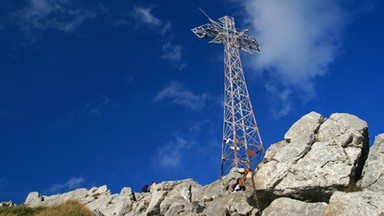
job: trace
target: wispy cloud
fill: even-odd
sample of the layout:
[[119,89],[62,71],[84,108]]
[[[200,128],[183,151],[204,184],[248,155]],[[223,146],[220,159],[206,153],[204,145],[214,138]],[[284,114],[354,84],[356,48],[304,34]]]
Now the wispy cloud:
[[[187,161],[191,158],[206,157],[217,150],[220,149],[219,146],[215,145],[219,139],[214,139],[217,137],[212,130],[213,126],[213,122],[208,120],[202,120],[194,123],[188,128],[183,131],[179,131],[174,134],[172,140],[156,149],[155,155],[153,159],[153,164],[156,169],[165,170],[171,170],[177,172],[184,170]],[[211,166],[212,164],[216,164],[217,161],[211,161],[211,157],[204,162],[206,166]]]
[[182,163],[183,156],[185,152],[186,151],[191,148],[191,143],[188,142],[185,138],[181,137],[176,137],[175,140],[168,143],[157,150],[157,154],[155,160],[158,167],[166,169],[169,168],[178,168]]
[[[247,0],[244,4],[247,11],[249,19],[256,31],[255,35],[262,47],[262,51],[257,58],[252,58],[256,70],[262,73],[270,73],[271,83],[279,84],[275,86],[268,85],[269,91],[272,95],[276,95],[277,90],[285,94],[279,98],[283,104],[278,116],[283,116],[288,114],[291,110],[289,100],[292,91],[299,91],[305,100],[310,100],[316,96],[315,85],[315,79],[326,74],[329,66],[341,54],[342,34],[347,22],[346,15],[339,1],[326,0],[322,1],[317,1],[295,0],[291,1],[277,0]],[[283,89],[276,89],[278,86]]]
[[86,20],[95,17],[95,13],[91,11],[82,9],[72,9],[70,6],[70,0],[29,0],[27,6],[13,14],[12,19],[16,21],[24,31],[28,32],[37,30],[54,29],[61,31],[68,32],[73,32],[78,27]]
[[72,177],[63,183],[57,183],[51,186],[47,191],[47,193],[54,193],[76,189],[81,186],[84,182],[85,184],[85,179],[82,177]]
[[89,113],[93,116],[100,117],[102,116],[104,111],[107,105],[108,106],[110,104],[111,100],[110,98],[104,95],[103,96],[103,101],[98,104],[94,105],[87,103],[84,109],[86,113],[87,112]]
[[140,26],[145,25],[154,30],[160,35],[165,42],[164,43],[161,50],[162,52],[161,58],[166,60],[176,67],[180,71],[184,69],[187,66],[185,62],[182,57],[184,48],[180,45],[173,42],[172,26],[170,21],[163,21],[156,17],[153,13],[151,7],[148,8],[135,6],[131,13],[132,17],[136,20],[136,24]]
[[[101,118],[106,115],[107,115],[111,108],[118,106],[118,102],[112,102],[113,100],[108,97],[109,96],[103,95],[99,102],[91,102],[93,103],[88,102],[70,110],[64,115],[59,119],[54,122],[54,123],[50,126],[55,128],[57,127],[61,127],[65,125],[73,124],[78,120],[84,118],[96,119]],[[125,82],[130,82],[129,80]]]
[[140,23],[147,24],[152,26],[159,27],[163,25],[161,21],[156,17],[152,14],[152,8],[136,7],[136,5],[133,9],[132,14],[135,19]]
[[182,84],[178,82],[171,82],[171,83],[159,92],[155,98],[155,102],[164,101],[169,101],[172,103],[180,105],[192,110],[196,110],[205,107],[207,101],[210,97],[211,96],[207,93],[197,94],[188,89]]
[[186,67],[186,65],[182,60],[182,55],[183,47],[179,45],[174,44],[170,42],[166,42],[162,47],[162,53],[163,53],[161,57],[162,58],[171,62],[176,66],[179,71],[184,70],[182,69]]

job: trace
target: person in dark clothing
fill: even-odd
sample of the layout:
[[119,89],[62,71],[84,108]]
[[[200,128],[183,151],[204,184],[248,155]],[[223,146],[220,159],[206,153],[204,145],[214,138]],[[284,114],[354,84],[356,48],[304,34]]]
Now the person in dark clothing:
[[146,185],[143,186],[141,190],[142,194],[144,192],[149,192],[150,186],[146,184]]
[[151,187],[154,187],[156,185],[156,181],[152,181],[151,185],[147,185],[147,184],[143,186],[141,191],[142,193],[145,192],[151,192]]

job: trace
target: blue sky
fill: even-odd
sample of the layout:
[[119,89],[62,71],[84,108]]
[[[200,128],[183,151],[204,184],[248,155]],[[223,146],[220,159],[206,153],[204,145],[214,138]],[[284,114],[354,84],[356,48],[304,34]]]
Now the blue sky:
[[242,52],[242,59],[249,90],[263,142],[266,147],[283,139],[284,134],[297,119],[311,111],[316,111],[327,117],[336,111],[354,114],[368,122],[371,144],[375,135],[384,132],[383,94],[384,6],[380,0],[346,1],[267,0],[185,1],[142,1],[28,0],[19,1],[2,0],[0,10],[0,142],[1,149],[0,201],[11,200],[20,204],[32,190],[50,195],[82,187],[100,186],[106,183],[115,194],[124,186],[130,186],[136,191],[153,180],[158,181],[192,178],[204,185],[215,181],[220,176],[220,163],[222,127],[223,69],[223,46],[209,45],[207,40],[197,38],[190,29],[208,22],[198,9],[201,6],[214,20],[226,15],[234,16],[238,28],[253,27],[249,34],[254,35],[262,48],[262,52],[252,56]]

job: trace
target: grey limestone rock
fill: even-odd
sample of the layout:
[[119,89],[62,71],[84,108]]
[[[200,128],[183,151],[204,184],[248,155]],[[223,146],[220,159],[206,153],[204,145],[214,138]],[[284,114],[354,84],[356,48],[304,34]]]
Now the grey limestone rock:
[[127,210],[125,216],[136,216],[147,215],[146,213],[148,208],[151,201],[152,196],[150,195],[148,195],[136,202],[131,203],[133,204],[128,205]]
[[[186,179],[188,180],[181,181],[178,185],[174,186],[172,190],[167,193],[167,195],[160,205],[160,213],[162,214],[166,214],[166,212],[169,216],[170,214],[168,209],[175,209],[171,211],[175,211],[178,209],[184,210],[184,206],[186,208],[190,206],[190,208],[192,208],[190,204],[192,201],[192,195],[196,193],[203,187],[196,182],[190,179]],[[181,209],[181,206],[183,206],[183,209]]]
[[[223,215],[227,214],[232,215],[247,215],[254,214],[258,211],[252,204],[252,199],[249,199],[252,194],[253,190],[250,185],[248,191],[244,191],[240,193],[232,193],[229,191],[227,186],[242,175],[235,168],[231,173],[219,180],[209,185],[203,187],[191,179],[188,179],[180,181],[169,181],[160,183],[152,188],[150,193],[140,200],[129,205],[126,215],[163,215],[167,216],[178,215],[204,215],[208,216],[213,215]],[[248,185],[252,183],[252,181],[247,181]]]
[[314,112],[311,112],[303,117],[292,125],[290,129],[288,130],[284,136],[284,139],[288,142],[302,143],[306,143],[310,144],[314,142],[316,133],[324,119],[322,115],[318,113]]
[[276,199],[270,204],[272,205],[269,206],[263,211],[262,216],[283,216],[287,215],[294,216],[322,216],[324,212],[328,205],[327,204],[323,202],[313,203],[307,203],[302,201],[296,200],[289,198],[284,197]]
[[128,196],[110,195],[101,195],[99,198],[91,202],[86,204],[86,208],[87,207],[92,210],[96,210],[102,213],[103,215],[108,216],[117,215],[115,216],[120,216],[125,214],[129,204],[131,204],[131,200]]
[[362,178],[359,184],[362,188],[366,188],[370,190],[376,191],[380,191],[384,192],[384,134],[381,134],[377,136],[376,135],[374,144],[370,150],[367,160],[363,169]]
[[366,122],[350,114],[333,114],[329,119],[325,119],[319,114],[311,112],[300,119],[289,129],[285,136],[285,140],[272,145],[268,150],[264,161],[260,164],[254,177],[254,182],[261,200],[263,200],[261,207],[262,209],[269,205],[271,201],[279,197],[289,197],[305,201],[318,202],[327,202],[334,191],[339,190],[343,190],[355,184],[360,175],[369,147]]
[[324,213],[324,216],[335,216],[333,215],[342,216],[358,215],[361,216],[380,216],[384,214],[384,192],[375,192],[367,190],[363,190],[365,191],[347,193],[343,192],[335,192],[332,196],[330,200],[329,204]]
[[44,200],[43,196],[40,193],[36,192],[30,192],[27,197],[25,202],[23,203],[28,206],[33,207],[41,206],[41,205]]
[[235,168],[231,169],[230,173],[224,176],[220,179],[210,184],[203,187],[198,190],[194,191],[192,198],[193,201],[210,200],[220,196],[227,195],[231,193],[228,189],[229,185],[236,182],[237,179],[243,175],[240,172],[238,168]]
[[177,200],[173,203],[172,203],[164,214],[165,216],[184,215],[200,215],[200,213],[204,210],[204,206],[201,205],[201,203],[194,202],[190,203],[186,203],[179,200]]
[[126,211],[129,204],[131,204],[131,199],[129,198],[129,194],[117,195],[112,195],[110,190],[105,185],[100,187],[94,187],[88,190],[83,188],[75,190],[70,192],[49,196],[44,196],[36,192],[31,192],[28,196],[25,202],[26,205],[31,207],[44,206],[50,206],[59,205],[64,203],[69,200],[74,200],[78,201],[83,204],[92,211],[99,215],[111,216],[114,215],[120,216],[125,214]]
[[199,194],[199,192],[203,187],[196,182],[191,179],[185,179],[187,180],[174,181],[170,181],[162,182],[152,187],[150,193],[135,193],[135,197],[140,197],[137,201],[128,206],[128,210],[126,215],[174,215],[178,214],[187,215],[193,215],[198,213],[202,211],[203,206],[204,205],[197,201],[193,201],[194,194]]
[[16,206],[16,204],[15,204],[11,201],[8,201],[4,202],[0,202],[0,207],[9,207]]
[[153,215],[160,215],[160,205],[163,200],[164,200],[167,193],[166,191],[156,191],[152,193],[152,197],[148,206],[146,213],[148,216]]
[[247,202],[247,197],[245,192],[235,192],[237,193],[232,193],[225,196],[221,196],[214,199],[213,199],[202,213],[202,215],[213,215],[211,216],[218,215],[249,215],[258,211],[257,210]]

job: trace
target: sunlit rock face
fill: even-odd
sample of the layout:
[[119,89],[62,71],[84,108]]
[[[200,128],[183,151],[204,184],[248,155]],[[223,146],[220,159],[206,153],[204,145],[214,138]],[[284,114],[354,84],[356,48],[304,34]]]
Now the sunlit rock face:
[[361,181],[359,183],[359,187],[366,188],[373,191],[384,191],[384,134],[381,134],[375,137],[375,141],[369,153],[368,158],[366,162],[363,170],[362,177]]
[[278,197],[288,197],[300,200],[314,202],[327,202],[332,194],[338,190],[344,190],[355,185],[360,176],[369,148],[368,133],[367,131],[368,127],[366,122],[353,115],[340,113],[332,114],[329,118],[325,118],[321,115],[312,111],[293,124],[285,135],[284,140],[271,146],[266,153],[265,159],[258,167],[254,180],[257,189],[260,195],[260,199],[265,201],[264,205],[268,205],[272,200]]

